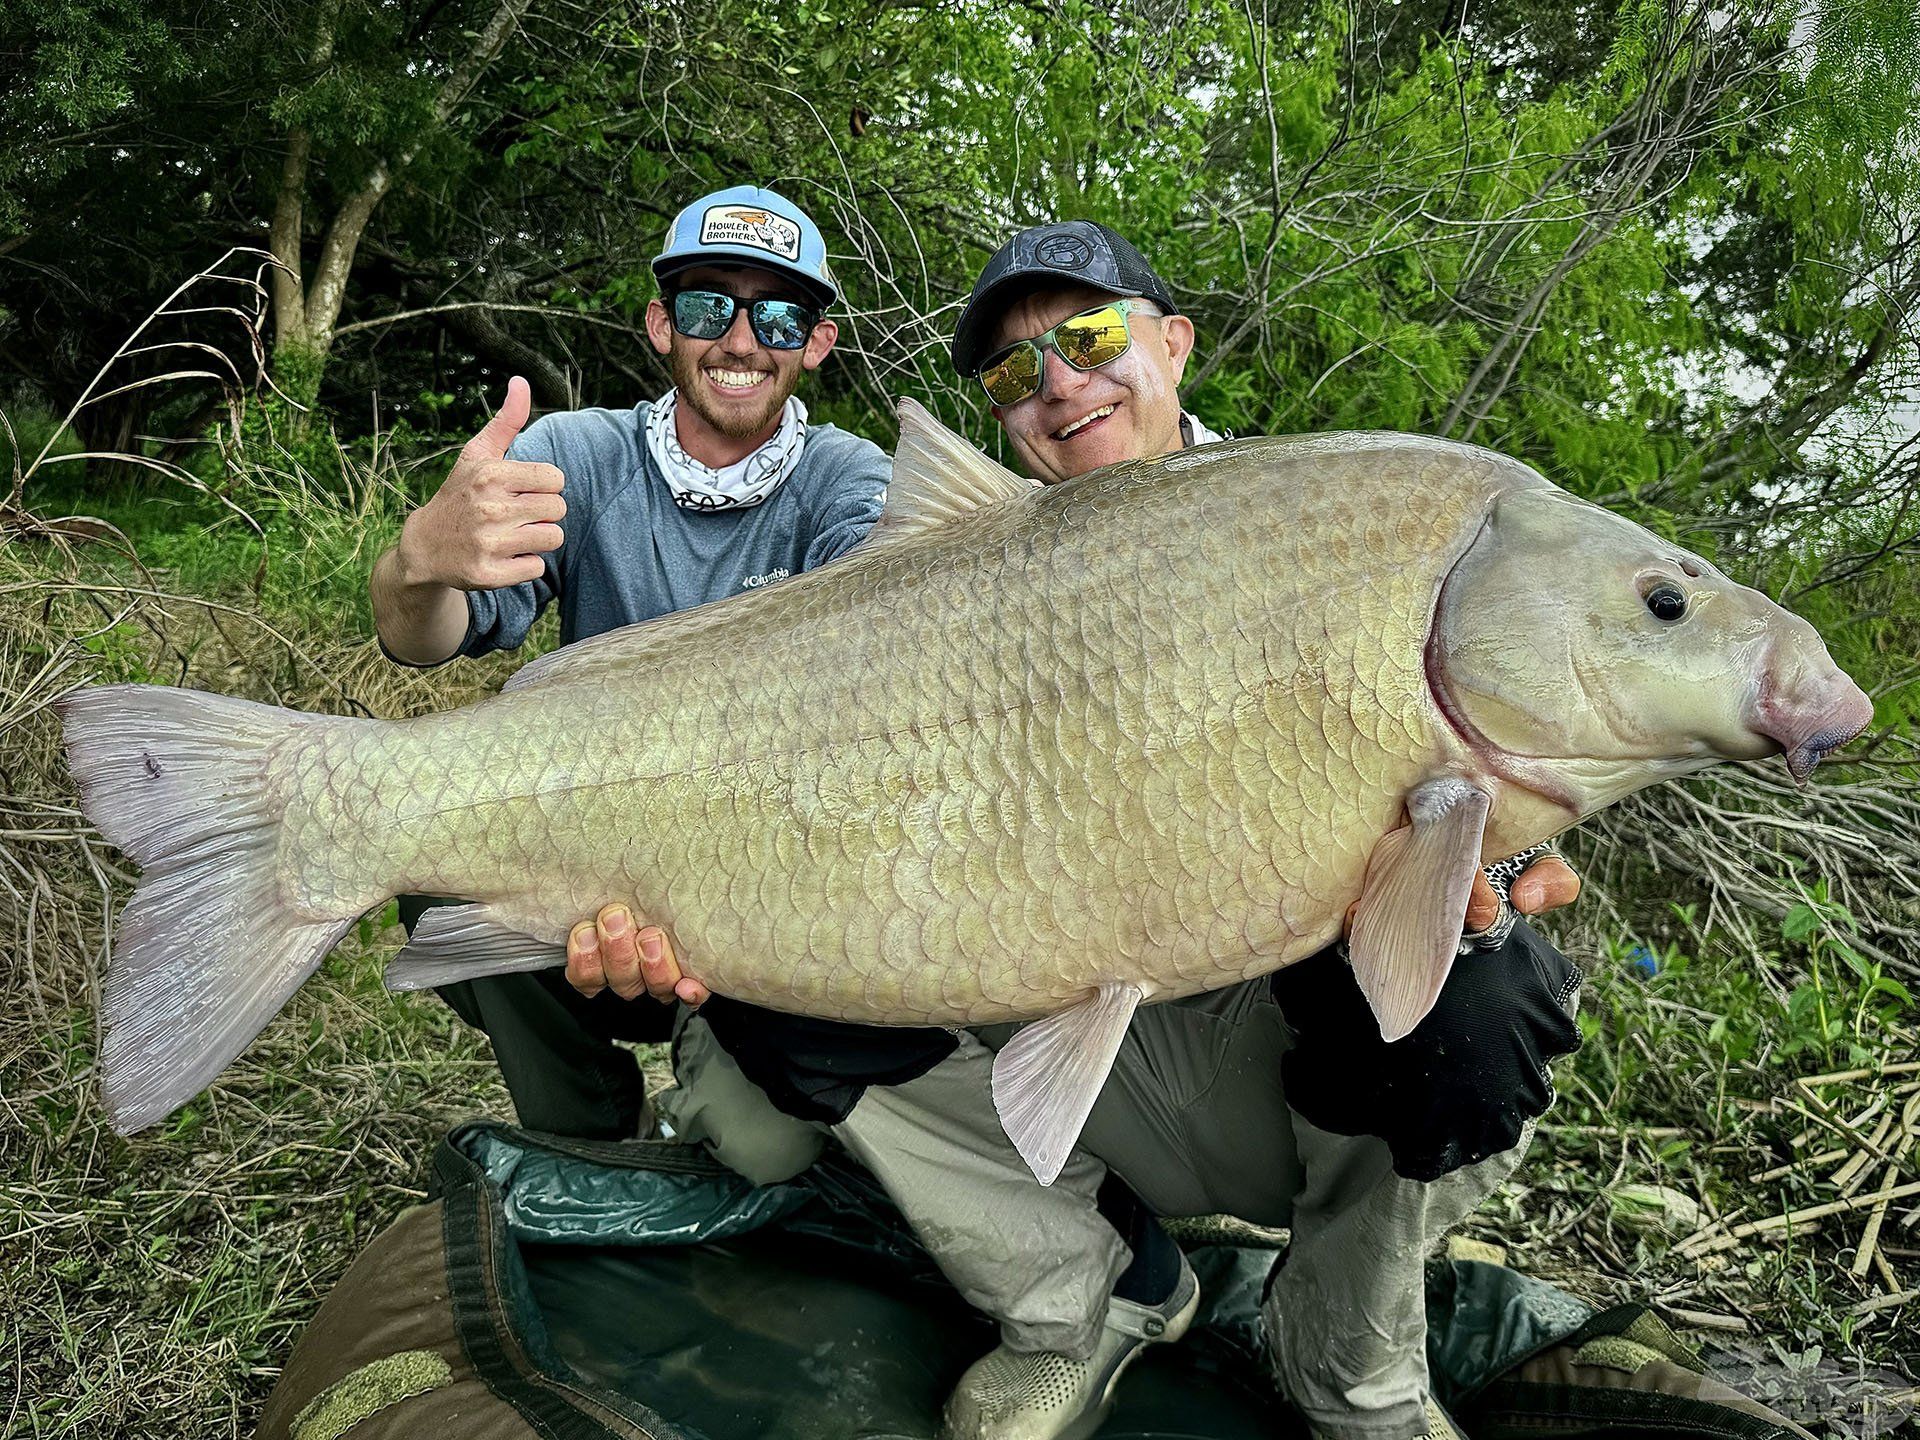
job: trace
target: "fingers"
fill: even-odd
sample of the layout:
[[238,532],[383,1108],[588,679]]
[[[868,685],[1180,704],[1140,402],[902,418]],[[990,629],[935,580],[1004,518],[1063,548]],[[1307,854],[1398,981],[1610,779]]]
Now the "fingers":
[[584,921],[575,925],[569,933],[567,949],[566,979],[575,989],[587,997],[592,997],[607,988],[602,959],[599,952],[594,922]]
[[1484,873],[1476,868],[1465,916],[1464,926],[1466,934],[1474,934],[1489,929],[1499,917],[1500,911],[1499,898]]
[[514,531],[508,542],[514,547],[516,557],[543,554],[559,549],[564,540],[564,533],[560,525],[549,523],[524,524]]
[[545,563],[537,554],[499,561],[481,570],[475,583],[470,588],[494,589],[539,580],[545,573]]
[[659,927],[649,926],[639,931],[638,940],[641,968],[647,992],[657,1001],[668,1003],[679,997],[677,988],[686,978],[681,973],[674,950],[665,934]]
[[1581,880],[1559,856],[1547,855],[1536,861],[1514,881],[1510,894],[1515,908],[1523,914],[1538,914],[1569,904],[1578,897],[1581,889]]
[[531,412],[531,395],[529,383],[523,377],[515,376],[509,380],[506,397],[500,408],[481,430],[462,450],[463,457],[473,459],[504,459],[510,445],[527,423]]
[[515,497],[511,507],[512,513],[520,517],[523,523],[557,523],[564,518],[567,512],[566,501],[557,493],[533,492],[519,492]]
[[703,982],[682,973],[670,940],[658,926],[635,927],[631,911],[625,905],[615,904],[604,907],[594,921],[581,921],[569,934],[567,976],[576,989],[590,996],[606,988],[625,999],[635,999],[644,992],[659,1003],[672,1003],[675,999],[696,1008],[710,996]]
[[[499,471],[508,491],[519,495],[558,494],[563,490],[565,481],[564,472],[556,465],[535,461],[500,461]],[[565,512],[563,502],[558,513],[551,518],[557,518]]]

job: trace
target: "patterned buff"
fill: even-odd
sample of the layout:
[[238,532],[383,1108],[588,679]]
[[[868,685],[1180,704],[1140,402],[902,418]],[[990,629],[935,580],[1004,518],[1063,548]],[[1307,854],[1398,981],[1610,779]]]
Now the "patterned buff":
[[686,455],[678,440],[676,418],[678,399],[677,388],[669,391],[651,406],[646,426],[646,445],[668,483],[677,505],[696,512],[747,508],[762,503],[794,469],[800,460],[807,431],[806,408],[796,397],[786,399],[778,431],[766,443],[740,461],[719,470]]

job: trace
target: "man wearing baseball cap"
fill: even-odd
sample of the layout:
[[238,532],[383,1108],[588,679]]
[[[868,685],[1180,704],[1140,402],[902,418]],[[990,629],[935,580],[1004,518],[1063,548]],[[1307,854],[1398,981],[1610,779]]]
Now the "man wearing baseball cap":
[[[1440,1236],[1511,1172],[1523,1128],[1551,1099],[1544,1062],[1578,1043],[1565,1004],[1579,973],[1514,917],[1488,876],[1467,919],[1487,949],[1478,965],[1460,966],[1432,1016],[1402,1044],[1385,1046],[1338,949],[1242,986],[1140,1011],[1081,1141],[1162,1216],[1223,1212],[1293,1230],[1286,1261],[1271,1278],[1265,1308],[1276,1380],[1327,1437],[1443,1435],[1444,1418],[1428,1412],[1421,1266]],[[983,389],[1013,449],[1034,479],[1055,484],[1110,464],[1159,456],[1221,438],[1181,407],[1178,389],[1197,336],[1168,286],[1133,245],[1105,225],[1081,221],[1030,227],[988,260],[955,327],[954,367]],[[953,1434],[974,1437],[1044,1434],[1026,1417],[1044,1401],[1013,1398],[1033,1359],[1002,1348],[975,1365],[948,1408]],[[1578,884],[1557,857],[1546,857],[1513,882],[1516,903],[1531,911],[1570,899]],[[1442,1057],[1466,1050],[1477,1058],[1471,1074]]]
[[[419,666],[518,646],[549,605],[558,606],[562,644],[762,586],[829,561],[859,542],[879,514],[891,462],[873,443],[814,423],[795,391],[803,374],[825,363],[839,333],[828,313],[838,297],[820,230],[798,206],[772,190],[744,184],[697,199],[678,214],[652,267],[662,291],[646,308],[646,333],[674,379],[666,394],[629,408],[550,414],[529,426],[530,391],[516,376],[498,413],[466,447],[433,498],[407,518],[399,542],[378,559],[370,582],[376,629],[388,654]],[[593,1138],[630,1138],[644,1128],[646,1095],[637,1063],[615,1040],[666,1040],[673,1012],[620,1000],[645,990],[639,964],[659,943],[657,931],[643,931],[636,963],[602,968],[589,953],[574,968],[578,989],[552,970],[445,986],[440,992],[464,1018],[488,1032],[522,1123],[542,1130]],[[612,921],[632,946],[631,916],[620,910]],[[402,901],[409,925],[425,902]],[[685,998],[704,998],[697,982],[683,981]]]
[[[1199,997],[1140,1009],[1079,1142],[1160,1217],[1223,1213],[1292,1230],[1289,1247],[1269,1278],[1261,1310],[1275,1381],[1326,1440],[1397,1440],[1461,1435],[1429,1391],[1423,1263],[1441,1237],[1509,1175],[1553,1092],[1546,1065],[1579,1043],[1570,1016],[1581,973],[1517,917],[1571,902],[1580,883],[1559,858],[1542,846],[1477,876],[1461,948],[1472,961],[1455,966],[1433,1012],[1402,1042],[1384,1044],[1339,946],[1265,978]],[[1105,465],[1167,454],[1219,438],[1180,406],[1177,392],[1196,334],[1168,287],[1124,236],[1088,221],[1023,230],[988,261],[956,326],[952,355],[959,373],[981,385],[1023,466],[1043,484],[1065,481]],[[1599,1316],[1500,1392],[1529,1427],[1667,1433],[1694,1424],[1713,1433],[1806,1436],[1783,1417],[1705,1378],[1698,1360],[1643,1306]],[[1111,1309],[1093,1349],[1040,1357],[1001,1346],[967,1372],[946,1409],[951,1440],[1077,1435],[1058,1396],[1071,1390],[1091,1413],[1140,1342],[1117,1334]],[[1134,1295],[1165,1313],[1177,1296]],[[1013,1031],[982,1032],[995,1047]]]

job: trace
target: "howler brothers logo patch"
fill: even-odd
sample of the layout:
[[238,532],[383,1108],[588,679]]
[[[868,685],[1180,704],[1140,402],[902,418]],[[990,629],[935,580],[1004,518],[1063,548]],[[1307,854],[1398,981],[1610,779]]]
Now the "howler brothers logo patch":
[[708,208],[703,215],[699,237],[701,245],[728,244],[752,247],[794,262],[799,258],[801,238],[800,226],[785,218],[764,209],[742,205],[725,205]]

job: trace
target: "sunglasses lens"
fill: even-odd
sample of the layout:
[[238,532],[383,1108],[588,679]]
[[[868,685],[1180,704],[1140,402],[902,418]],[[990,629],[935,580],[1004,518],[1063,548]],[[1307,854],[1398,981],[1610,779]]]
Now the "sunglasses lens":
[[1129,348],[1130,336],[1125,315],[1114,305],[1069,318],[1058,327],[1055,333],[1057,350],[1068,363],[1083,371],[1095,369],[1116,359]]
[[771,349],[796,350],[804,347],[816,322],[813,315],[806,306],[796,302],[776,300],[763,300],[754,302],[751,312],[752,325],[757,338]]
[[682,335],[692,339],[713,340],[725,334],[733,319],[736,303],[731,296],[717,292],[690,290],[680,292],[672,298],[673,327]]
[[997,405],[1005,406],[1015,404],[1033,394],[1040,385],[1040,351],[1031,341],[1018,344],[999,357],[989,361],[980,371],[980,379],[991,400]]

